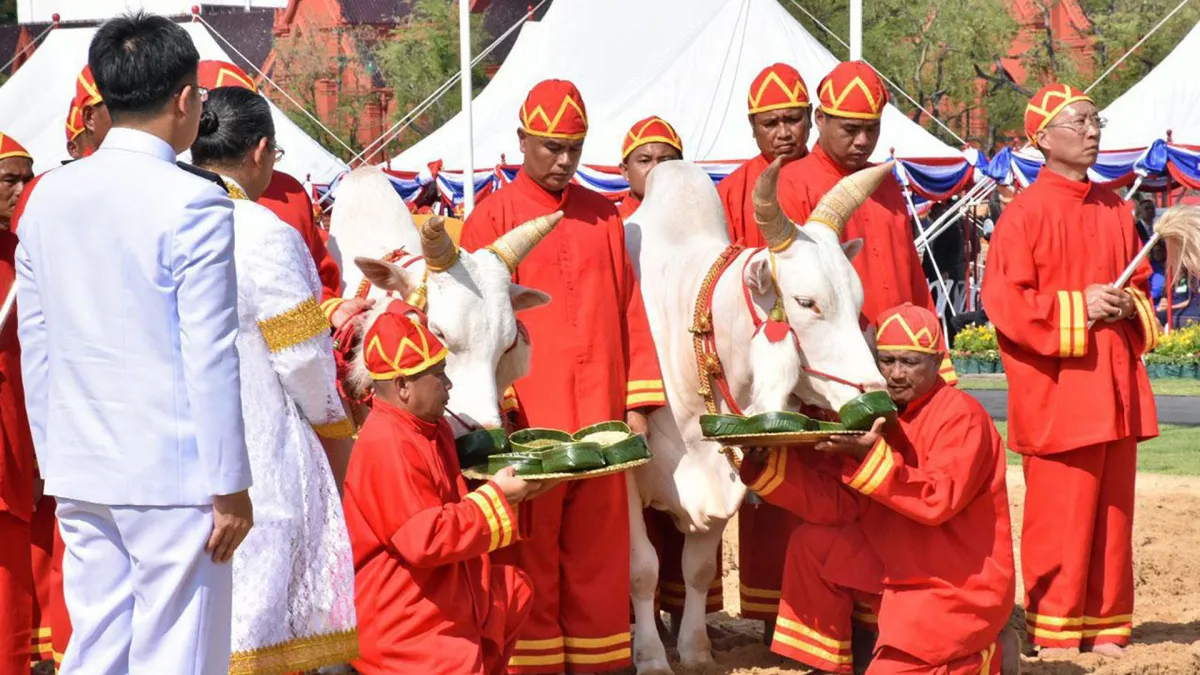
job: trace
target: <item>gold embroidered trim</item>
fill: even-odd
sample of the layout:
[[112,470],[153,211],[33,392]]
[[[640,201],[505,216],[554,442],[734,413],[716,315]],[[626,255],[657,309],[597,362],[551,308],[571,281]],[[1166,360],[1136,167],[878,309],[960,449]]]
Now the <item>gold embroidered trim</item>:
[[234,653],[231,658],[230,675],[279,675],[290,672],[311,670],[326,666],[342,664],[355,660],[359,655],[357,629],[351,629],[346,631],[297,639],[283,643],[253,650]]
[[270,350],[274,353],[302,343],[330,330],[328,321],[322,312],[315,299],[308,299],[284,313],[257,323]]
[[311,425],[314,431],[320,438],[336,439],[353,437],[357,429],[353,421],[349,418],[344,418],[335,422],[323,424],[317,424]]

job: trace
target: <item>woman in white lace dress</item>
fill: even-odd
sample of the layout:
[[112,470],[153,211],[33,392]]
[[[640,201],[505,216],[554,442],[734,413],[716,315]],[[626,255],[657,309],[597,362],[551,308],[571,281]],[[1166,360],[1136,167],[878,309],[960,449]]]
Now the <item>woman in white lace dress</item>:
[[245,89],[227,87],[209,91],[191,158],[197,165],[221,175],[235,204],[235,249],[240,327],[237,345],[240,356],[243,411],[252,472],[255,527],[235,555],[231,674],[269,675],[307,670],[348,662],[357,655],[351,552],[331,460],[342,476],[354,425],[347,419],[339,397],[329,327],[317,304],[321,287],[313,261],[298,232],[254,200],[266,189],[280,148],[275,143],[271,112],[264,98]]

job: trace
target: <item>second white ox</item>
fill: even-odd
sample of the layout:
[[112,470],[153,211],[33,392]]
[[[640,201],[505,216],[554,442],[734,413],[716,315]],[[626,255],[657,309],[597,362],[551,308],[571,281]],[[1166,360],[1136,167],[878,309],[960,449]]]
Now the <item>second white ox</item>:
[[[631,593],[635,612],[634,661],[640,675],[671,673],[654,620],[653,598],[659,565],[640,513],[645,506],[667,511],[685,537],[682,565],[687,598],[677,640],[681,660],[686,667],[711,662],[711,647],[705,628],[704,606],[709,587],[718,572],[715,557],[724,526],[740,507],[747,490],[717,444],[702,437],[698,419],[707,412],[692,332],[697,299],[716,260],[729,245],[723,209],[709,176],[697,165],[680,161],[661,164],[651,173],[645,200],[626,224],[626,242],[637,269],[669,403],[650,417],[653,461],[637,470],[630,492],[631,536]],[[824,197],[803,229],[786,220],[776,200],[777,161],[761,175],[754,192],[756,219],[769,248],[742,251],[715,283],[711,304],[713,335],[730,393],[746,414],[796,408],[795,400],[834,410],[863,391],[886,388],[859,324],[864,291],[850,260],[861,250],[861,239],[841,243],[836,231],[891,170],[889,165],[870,168],[847,178]],[[773,342],[757,328],[780,299],[795,338]],[[719,413],[732,411],[718,392]]]

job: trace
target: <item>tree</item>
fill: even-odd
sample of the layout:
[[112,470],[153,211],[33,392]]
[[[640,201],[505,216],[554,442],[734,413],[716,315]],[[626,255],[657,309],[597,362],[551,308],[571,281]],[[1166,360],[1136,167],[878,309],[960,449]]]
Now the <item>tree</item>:
[[[1080,0],[1080,5],[1094,29],[1094,55],[1095,76],[1099,76],[1127,52],[1178,4],[1177,0]],[[1147,74],[1167,55],[1200,20],[1200,4],[1189,2],[1090,92],[1099,107],[1103,108]]]
[[[968,138],[972,119],[988,112],[979,96],[988,84],[981,79],[980,72],[987,73],[1005,56],[1018,28],[1003,0],[958,0],[949,12],[945,3],[936,1],[873,0],[864,4],[863,31],[864,57],[916,101],[916,105],[893,92],[893,103],[913,119],[949,143],[957,145],[958,141],[929,119],[931,115],[968,140],[985,143],[987,138]],[[839,35],[848,35],[849,18],[846,3],[840,0],[824,0],[804,5],[820,22]],[[796,18],[835,55],[846,59],[847,49],[812,20],[790,0],[782,0]]]
[[[458,3],[449,3],[444,0],[413,0],[408,16],[375,50],[375,57],[382,75],[394,92],[395,114],[393,121],[397,121],[416,108],[459,70]],[[454,86],[416,118],[398,141],[401,148],[409,146],[438,128],[458,112],[461,104],[458,86]],[[482,17],[471,16],[471,54],[478,54],[486,44],[486,34]],[[473,90],[477,94],[487,80],[482,61],[471,71]]]
[[[371,81],[360,81],[363,75],[351,67],[354,62],[349,53],[366,53],[374,37],[371,29],[349,29],[337,27],[331,29],[331,40],[318,40],[316,35],[297,29],[276,41],[276,56],[273,75],[308,114],[319,119],[355,152],[362,151],[362,145],[357,139],[367,103],[378,99],[378,94],[372,91]],[[307,134],[336,156],[349,160],[346,148],[283,96],[271,95],[282,110]],[[322,118],[318,113],[318,83],[333,82],[335,92],[333,113]]]

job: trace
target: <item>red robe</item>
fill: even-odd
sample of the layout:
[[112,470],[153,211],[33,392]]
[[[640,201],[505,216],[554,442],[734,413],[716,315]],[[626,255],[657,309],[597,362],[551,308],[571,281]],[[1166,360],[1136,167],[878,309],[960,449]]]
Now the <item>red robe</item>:
[[[17,320],[15,305],[0,330],[0,541],[5,542],[0,548],[0,606],[5,609],[0,614],[0,675],[27,675],[29,671],[33,598],[33,581],[30,546],[35,456],[26,414],[20,367],[20,352],[17,336]],[[0,303],[7,297],[15,280],[14,255],[17,243],[17,236],[8,230],[0,230]]]
[[[982,672],[998,672],[996,640],[1010,613],[1015,576],[1005,478],[1005,458],[1000,439],[985,410],[969,395],[939,381],[930,393],[901,412],[898,428],[892,428],[863,461],[844,459],[839,481],[829,481],[828,462],[798,460],[806,455],[794,451],[773,453],[767,464],[743,467],[743,479],[767,501],[789,508],[804,520],[788,549],[788,571],[772,650],[814,667],[833,672],[852,673],[850,614],[855,604],[877,607],[878,643],[886,661],[923,663],[927,665],[951,665],[951,672]],[[870,598],[880,593],[877,605]]]
[[315,223],[312,203],[302,183],[285,173],[274,170],[270,184],[257,202],[272,211],[283,221],[293,226],[301,235],[308,247],[316,265],[322,286],[321,302],[340,297],[341,285],[341,278],[339,266],[327,249],[326,240]]
[[1157,436],[1156,408],[1141,355],[1155,346],[1160,328],[1148,298],[1149,262],[1143,261],[1127,287],[1137,311],[1133,318],[1088,327],[1085,290],[1091,284],[1112,284],[1140,248],[1129,206],[1111,190],[1070,179],[1047,169],[1006,208],[994,232],[982,288],[983,306],[996,327],[1002,357],[1012,390],[1023,394],[1009,400],[1009,447],[1023,455],[1027,492],[1021,547],[1028,633],[1035,644],[1048,647],[1086,647],[1104,643],[1127,644],[1131,634],[1133,605],[1132,528],[1137,441]]
[[618,213],[623,221],[627,219],[640,207],[642,200],[636,197],[631,193],[618,205]]
[[719,182],[717,188],[719,196],[724,206],[730,240],[733,244],[739,242],[748,247],[765,247],[765,241],[755,222],[753,204],[751,198],[756,181],[772,160],[761,154],[742,165]]
[[469,493],[459,465],[451,429],[445,421],[430,423],[376,398],[373,408],[356,441],[345,484],[344,509],[354,559],[360,658],[352,664],[362,674],[423,673],[447,675],[503,673],[521,611],[527,611],[528,591],[523,581],[509,573],[508,584],[502,583],[502,568],[493,568],[487,553],[512,544],[518,538],[516,510],[492,482]]
[[993,234],[981,291],[984,308],[995,327],[1010,388],[1023,394],[1009,399],[1009,447],[1024,455],[1045,455],[1132,436],[1144,441],[1158,434],[1155,405],[1148,377],[1139,357],[1154,344],[1158,334],[1153,308],[1141,302],[1149,293],[1150,264],[1143,260],[1128,287],[1137,295],[1139,312],[1133,319],[1109,323],[1100,321],[1089,331],[1083,292],[1091,284],[1112,284],[1140,248],[1129,205],[1109,189],[1068,179],[1048,169],[1029,188],[1018,194],[1005,210]]
[[[511,183],[484,200],[466,220],[460,245],[469,252],[490,245],[497,237],[531,219],[562,210],[566,216],[523,261],[514,276],[516,282],[551,294],[552,303],[523,313],[522,318],[534,345],[530,372],[514,386],[529,425],[572,431],[598,422],[624,419],[627,411],[665,404],[665,392],[640,292],[626,249],[622,222],[612,204],[601,195],[574,184],[558,195],[547,192],[521,171]],[[624,477],[620,474],[567,484],[537,499],[531,540],[515,547],[514,558],[533,580],[536,603],[510,665],[513,672],[609,671],[627,667],[631,661],[628,615],[628,508]]]

